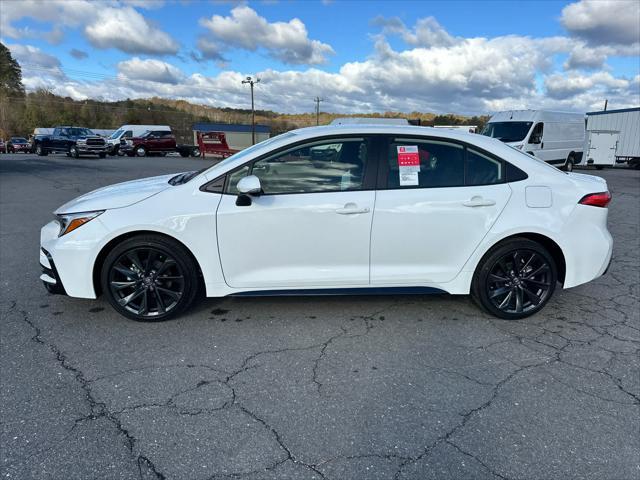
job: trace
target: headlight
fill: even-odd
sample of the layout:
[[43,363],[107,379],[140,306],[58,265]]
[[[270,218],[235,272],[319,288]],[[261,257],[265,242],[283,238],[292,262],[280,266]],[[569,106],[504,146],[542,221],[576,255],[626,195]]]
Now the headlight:
[[87,212],[67,214],[61,214],[57,215],[57,220],[60,225],[59,237],[71,232],[72,231],[87,223],[103,213],[105,211],[95,211],[93,212]]

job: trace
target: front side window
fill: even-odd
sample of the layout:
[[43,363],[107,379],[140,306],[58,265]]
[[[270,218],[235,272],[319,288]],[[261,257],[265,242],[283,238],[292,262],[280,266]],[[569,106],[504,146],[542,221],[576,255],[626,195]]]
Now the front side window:
[[543,135],[543,123],[539,123],[537,124],[536,124],[532,132],[528,143],[533,144],[537,144],[541,143]]
[[485,155],[472,149],[467,149],[466,172],[466,185],[485,185],[501,183],[504,181],[503,162]]
[[329,140],[322,142],[316,142],[296,147],[275,155],[255,162],[252,167],[251,174],[259,177],[264,194],[310,193],[357,190],[363,187],[364,174],[370,149],[369,140],[361,138],[339,140]]
[[425,188],[459,186],[464,185],[464,148],[460,145],[443,141],[432,140],[406,139],[395,138],[389,145],[387,156],[388,167],[387,188],[393,189],[400,188]]

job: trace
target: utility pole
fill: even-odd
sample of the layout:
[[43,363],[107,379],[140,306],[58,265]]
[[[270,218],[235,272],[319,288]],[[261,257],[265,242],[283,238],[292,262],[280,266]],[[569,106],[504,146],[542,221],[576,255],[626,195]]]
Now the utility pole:
[[316,124],[318,127],[319,123],[319,110],[320,102],[324,100],[319,97],[315,97],[314,100],[314,101],[316,105]]
[[605,99],[604,110],[605,112],[607,109],[608,103],[608,99]]
[[256,144],[255,143],[255,119],[254,96],[254,84],[259,83],[261,79],[257,78],[254,80],[251,76],[247,76],[245,80],[242,81],[242,84],[249,84],[251,89],[251,99],[252,121],[252,145]]

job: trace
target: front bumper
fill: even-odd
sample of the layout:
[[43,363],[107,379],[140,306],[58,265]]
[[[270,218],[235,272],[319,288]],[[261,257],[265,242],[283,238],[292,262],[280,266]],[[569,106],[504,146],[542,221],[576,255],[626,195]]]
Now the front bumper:
[[76,144],[77,149],[81,153],[92,153],[96,154],[103,153],[107,153],[109,150],[109,145],[94,145],[80,144]]
[[41,247],[40,252],[40,264],[42,271],[40,278],[48,292],[54,294],[61,294],[66,295],[66,291],[63,285],[54,262],[48,251]]

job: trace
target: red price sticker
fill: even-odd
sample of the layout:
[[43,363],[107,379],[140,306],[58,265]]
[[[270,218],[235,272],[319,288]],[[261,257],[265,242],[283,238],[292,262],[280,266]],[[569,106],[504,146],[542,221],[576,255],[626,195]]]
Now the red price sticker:
[[399,166],[404,167],[419,167],[420,163],[420,160],[417,146],[397,146],[398,154],[398,162]]

